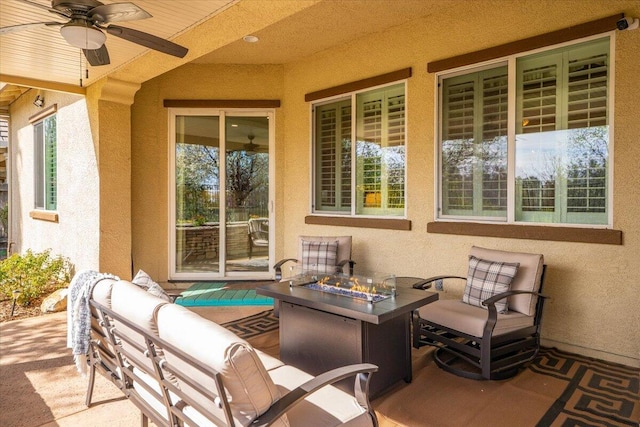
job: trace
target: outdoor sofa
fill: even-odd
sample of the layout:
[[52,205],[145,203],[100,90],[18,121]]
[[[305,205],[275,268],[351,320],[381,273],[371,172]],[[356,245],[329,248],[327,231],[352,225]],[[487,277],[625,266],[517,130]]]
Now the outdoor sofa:
[[[150,421],[159,426],[209,426],[213,425],[244,426],[328,426],[337,425],[360,426],[377,426],[376,415],[369,403],[368,388],[371,375],[378,369],[375,365],[361,364],[342,367],[314,377],[254,348],[247,342],[223,327],[202,317],[188,309],[162,299],[127,281],[104,278],[94,283],[90,292],[91,330],[90,350],[87,359],[89,366],[89,385],[85,404],[90,405],[95,372],[99,372],[109,379],[141,410],[143,427]],[[349,377],[354,379],[353,395],[330,385]]]

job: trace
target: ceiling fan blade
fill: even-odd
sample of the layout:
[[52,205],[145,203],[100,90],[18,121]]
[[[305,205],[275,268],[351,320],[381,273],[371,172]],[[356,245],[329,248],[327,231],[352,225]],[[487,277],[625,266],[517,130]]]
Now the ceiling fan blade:
[[108,51],[105,44],[98,49],[93,50],[83,49],[83,52],[86,58],[90,65],[95,66],[108,65],[110,62]]
[[71,15],[55,9],[29,0],[17,0],[24,3],[46,10],[50,12],[66,18],[70,18],[72,16]]
[[143,46],[171,55],[182,58],[187,54],[188,49],[165,39],[140,31],[128,28],[111,25],[105,28],[109,35],[110,34]]
[[88,17],[90,21],[101,23],[121,22],[151,18],[153,16],[132,3],[127,2],[123,3],[115,3],[98,6],[92,9],[88,13]]
[[6,27],[0,28],[0,34],[4,34],[11,33],[19,31],[26,30],[36,27],[43,26],[64,25],[63,23],[55,22],[38,22],[36,23],[32,23],[15,25]]

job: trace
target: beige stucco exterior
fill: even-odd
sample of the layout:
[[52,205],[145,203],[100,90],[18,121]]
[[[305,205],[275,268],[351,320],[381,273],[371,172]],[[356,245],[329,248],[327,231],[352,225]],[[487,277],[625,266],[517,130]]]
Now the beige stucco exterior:
[[87,267],[99,264],[100,214],[99,179],[95,146],[92,141],[88,108],[84,97],[54,92],[44,92],[45,109],[57,104],[58,160],[58,180],[60,184],[57,203],[58,222],[39,220],[30,217],[34,210],[34,171],[33,167],[34,131],[29,119],[42,111],[31,104],[37,91],[30,90],[13,104],[10,122],[11,133],[9,175],[10,183],[10,241],[14,244],[11,251],[21,253],[28,249],[35,251],[51,249],[52,253],[65,255],[77,266]]
[[[142,83],[139,90],[132,88],[121,100],[109,98],[98,88],[89,89],[87,96],[90,114],[80,100],[76,104],[67,96],[60,95],[59,128],[80,133],[75,142],[62,142],[76,161],[63,166],[70,172],[59,180],[70,192],[60,202],[60,223],[54,224],[29,219],[29,206],[14,207],[12,226],[20,233],[21,249],[51,247],[70,257],[77,266],[113,271],[124,276],[130,273],[131,262],[161,282],[168,280],[168,110],[163,107],[163,99],[281,99],[281,107],[275,110],[275,229],[276,259],[295,254],[299,234],[353,235],[353,257],[361,268],[393,272],[399,275],[427,277],[445,272],[465,275],[468,250],[473,245],[506,250],[543,253],[548,266],[545,293],[552,296],[544,311],[543,344],[640,367],[640,223],[640,190],[637,184],[637,164],[640,157],[640,85],[636,76],[640,66],[640,31],[615,32],[615,81],[613,129],[614,141],[613,228],[623,231],[623,245],[591,244],[427,233],[427,223],[434,220],[434,169],[435,75],[426,71],[427,62],[486,48],[623,12],[628,16],[640,16],[640,4],[633,1],[562,1],[510,2],[506,1],[442,2],[431,14],[293,62],[267,65],[224,65],[188,64]],[[407,81],[407,217],[412,223],[411,231],[400,231],[304,224],[309,213],[311,128],[310,106],[303,97],[307,93],[405,68],[412,67],[413,75]],[[22,162],[29,157],[29,127],[26,118],[34,112],[29,99],[12,106],[12,135],[20,141],[12,153],[14,193],[20,191],[28,202],[30,168]],[[82,118],[89,116],[92,124],[64,124],[63,116],[72,112]]]
[[[283,99],[283,66],[277,65],[249,66],[245,65],[227,66],[187,65],[145,83],[137,94],[132,111],[132,192],[132,217],[134,233],[133,248],[135,269],[142,268],[152,276],[165,281],[168,277],[168,196],[169,182],[168,109],[163,107],[163,99]],[[274,161],[278,164],[284,145],[278,142],[283,141],[284,125],[278,126],[284,115],[280,108],[276,114],[276,153]],[[276,200],[281,200],[284,175],[277,174],[276,184]],[[282,227],[277,227],[277,241],[282,241]],[[280,218],[283,211],[281,204],[276,202]],[[185,81],[193,82],[193,85],[183,85]],[[162,249],[150,251],[150,247]]]

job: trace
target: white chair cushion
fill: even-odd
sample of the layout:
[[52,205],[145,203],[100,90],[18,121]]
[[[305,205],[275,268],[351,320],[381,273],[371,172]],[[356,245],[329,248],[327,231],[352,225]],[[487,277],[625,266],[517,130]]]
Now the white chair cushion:
[[[196,409],[191,406],[185,406],[182,410],[185,415],[192,419],[197,427],[219,427],[213,423],[204,416]],[[221,408],[216,407],[211,409],[211,412],[216,416],[222,420],[225,420],[224,414]],[[289,427],[289,423],[284,419],[282,418],[277,420],[271,425],[275,427]],[[251,421],[234,419],[234,424],[237,426],[242,426],[246,427],[251,425]],[[185,427],[192,427],[190,424],[186,423]]]
[[[510,290],[522,290],[538,292],[543,269],[544,259],[542,254],[501,251],[473,246],[470,251],[470,255],[486,260],[500,262],[519,263],[518,271],[511,284]],[[537,297],[529,294],[509,296],[508,301],[509,310],[513,310],[530,316],[534,315],[537,301]]]
[[102,305],[108,308],[112,308],[111,299],[112,289],[114,284],[119,280],[113,279],[102,279],[93,287],[92,291],[91,298]]
[[113,286],[111,299],[113,310],[125,318],[138,326],[151,331],[157,335],[158,331],[156,316],[157,309],[167,303],[167,302],[148,293],[144,290],[130,282],[121,280]]
[[[478,338],[482,337],[488,315],[487,311],[465,303],[459,300],[443,299],[426,305],[418,309],[420,318],[427,320],[432,322]],[[498,314],[497,322],[492,335],[497,336],[533,325],[534,318],[518,312],[510,311],[506,314]]]
[[[113,285],[111,302],[113,310],[136,325],[142,328],[150,331],[157,336],[158,330],[156,319],[157,312],[160,307],[167,304],[167,302],[150,294],[141,288],[135,285],[130,282],[121,280]],[[138,345],[146,348],[146,342],[144,337],[134,332],[119,321],[114,321],[116,329],[130,336],[134,337]],[[150,360],[144,357],[140,357],[147,370],[153,371],[153,366]],[[139,354],[138,350],[123,342],[123,349],[134,354]],[[156,349],[160,354],[162,349]]]
[[[136,391],[142,399],[146,402],[157,412],[161,415],[163,419],[167,420],[167,411],[163,401],[159,400],[153,395],[142,385],[136,381],[133,385]],[[156,393],[160,394],[162,393],[159,385],[157,381],[154,377],[151,377],[146,373],[140,369],[134,367],[133,370],[134,374],[143,382],[153,389]],[[169,393],[173,404],[177,403],[179,399],[175,394],[170,391]]]
[[[371,420],[367,413],[357,402],[354,397],[333,386],[329,385],[310,395],[293,407],[287,414],[291,426],[317,427],[346,426],[371,426]],[[290,365],[284,365],[268,372],[276,386],[282,388],[284,394],[296,388],[314,377]]]
[[[100,280],[92,289],[91,299],[108,308],[112,308],[112,292],[113,286],[119,281],[116,279],[109,279]],[[97,310],[93,307],[91,307],[91,312],[92,314],[91,319],[92,329],[97,331],[102,329],[105,335],[107,332],[98,321],[97,314]],[[111,346],[109,342],[105,340],[101,340],[102,344],[106,346],[112,354],[115,354],[115,349]]]
[[[201,363],[214,369],[222,375],[233,416],[244,425],[263,413],[280,398],[279,390],[273,383],[259,357],[250,344],[223,327],[210,321],[183,307],[173,304],[162,306],[158,313],[158,325],[160,337],[190,355]],[[165,349],[165,354],[168,361],[191,376],[202,385],[213,391],[216,390],[213,380],[188,365]],[[198,399],[202,405],[207,405],[207,399],[203,397]],[[180,387],[185,390],[189,386],[181,382]],[[197,396],[195,390],[191,395]]]
[[278,359],[269,355],[258,349],[255,349],[256,353],[267,371],[277,368],[284,365],[284,363]]

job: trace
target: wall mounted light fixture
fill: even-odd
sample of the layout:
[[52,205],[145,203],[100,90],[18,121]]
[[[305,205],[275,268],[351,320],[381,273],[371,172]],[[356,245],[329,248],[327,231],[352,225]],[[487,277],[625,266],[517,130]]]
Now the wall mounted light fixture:
[[42,97],[39,95],[38,94],[33,102],[33,103],[35,106],[40,108],[44,107],[44,97]]
[[640,20],[637,18],[633,18],[626,17],[617,21],[616,25],[618,30],[634,30],[640,27]]

